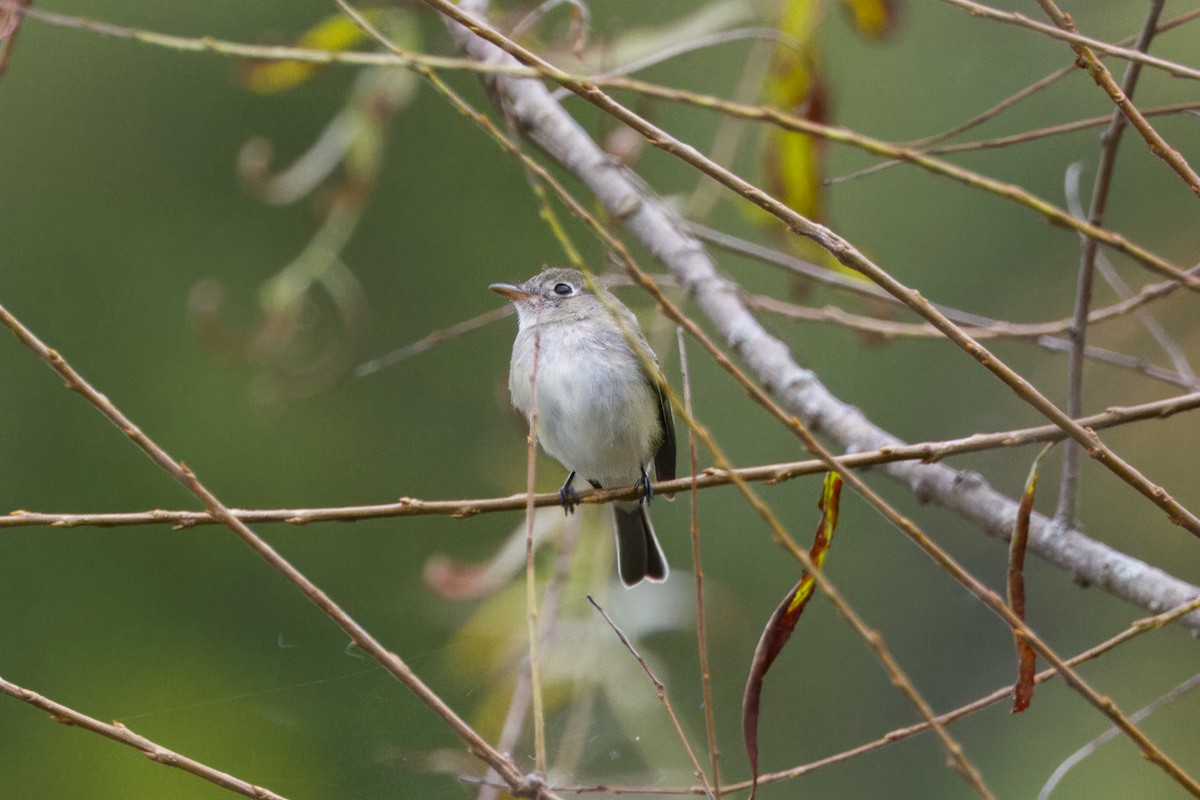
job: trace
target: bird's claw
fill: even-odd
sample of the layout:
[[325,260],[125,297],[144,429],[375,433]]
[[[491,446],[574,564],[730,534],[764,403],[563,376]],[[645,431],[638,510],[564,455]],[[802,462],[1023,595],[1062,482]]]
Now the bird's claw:
[[643,468],[640,476],[634,485],[635,492],[639,489],[643,490],[643,496],[646,501],[652,501],[654,493],[650,480],[644,468]]

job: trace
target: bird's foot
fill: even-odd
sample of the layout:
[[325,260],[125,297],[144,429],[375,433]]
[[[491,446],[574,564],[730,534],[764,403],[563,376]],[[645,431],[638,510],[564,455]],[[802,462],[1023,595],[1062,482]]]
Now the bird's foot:
[[635,491],[639,489],[643,490],[643,496],[647,502],[653,499],[654,493],[650,480],[643,466],[639,479],[634,485]]
[[559,498],[565,514],[570,514],[574,512],[575,507],[580,501],[579,497],[572,486],[576,474],[573,470],[564,482],[559,491]]

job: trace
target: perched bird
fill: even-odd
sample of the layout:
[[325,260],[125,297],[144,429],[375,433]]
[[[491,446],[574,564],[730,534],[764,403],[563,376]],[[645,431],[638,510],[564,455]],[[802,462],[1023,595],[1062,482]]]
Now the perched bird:
[[645,579],[659,583],[668,577],[667,563],[648,516],[647,504],[653,494],[646,469],[652,460],[658,480],[669,480],[675,477],[676,448],[674,424],[669,402],[629,340],[657,362],[632,312],[604,288],[600,298],[586,286],[583,274],[575,269],[547,268],[519,285],[496,283],[489,288],[511,300],[517,309],[519,326],[511,357],[509,386],[514,406],[529,419],[533,409],[531,380],[537,348],[537,438],[544,450],[571,471],[559,492],[564,509],[571,513],[579,499],[571,485],[578,474],[596,488],[634,484],[644,492],[639,500],[611,502],[614,519],[619,571],[622,582],[630,587]]

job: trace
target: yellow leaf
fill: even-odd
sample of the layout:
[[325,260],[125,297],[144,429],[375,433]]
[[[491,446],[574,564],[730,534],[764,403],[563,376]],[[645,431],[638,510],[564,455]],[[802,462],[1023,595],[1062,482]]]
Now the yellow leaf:
[[893,0],[843,0],[843,6],[850,14],[856,29],[861,33],[872,38],[881,39],[886,38],[893,30],[897,22],[898,10]]
[[[304,83],[328,65],[319,63],[294,61],[251,60],[243,63],[241,80],[248,89],[261,94],[267,94],[285,91]],[[340,13],[326,17],[301,35],[294,43],[299,48],[336,52],[342,52],[350,50],[363,42],[367,37],[354,21]],[[382,8],[363,11],[364,17],[374,25],[385,12]]]

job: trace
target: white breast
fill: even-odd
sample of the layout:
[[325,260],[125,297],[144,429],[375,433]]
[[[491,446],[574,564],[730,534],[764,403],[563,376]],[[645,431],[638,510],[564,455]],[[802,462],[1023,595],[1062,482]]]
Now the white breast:
[[[609,487],[634,483],[652,457],[661,435],[657,397],[642,370],[640,361],[623,340],[614,346],[613,337],[591,337],[588,323],[550,326],[542,327],[538,364],[538,438],[544,450],[580,477]],[[519,333],[510,372],[510,389],[515,405],[528,417],[531,411],[529,374],[532,358],[518,358],[523,336],[532,339],[532,330]]]

